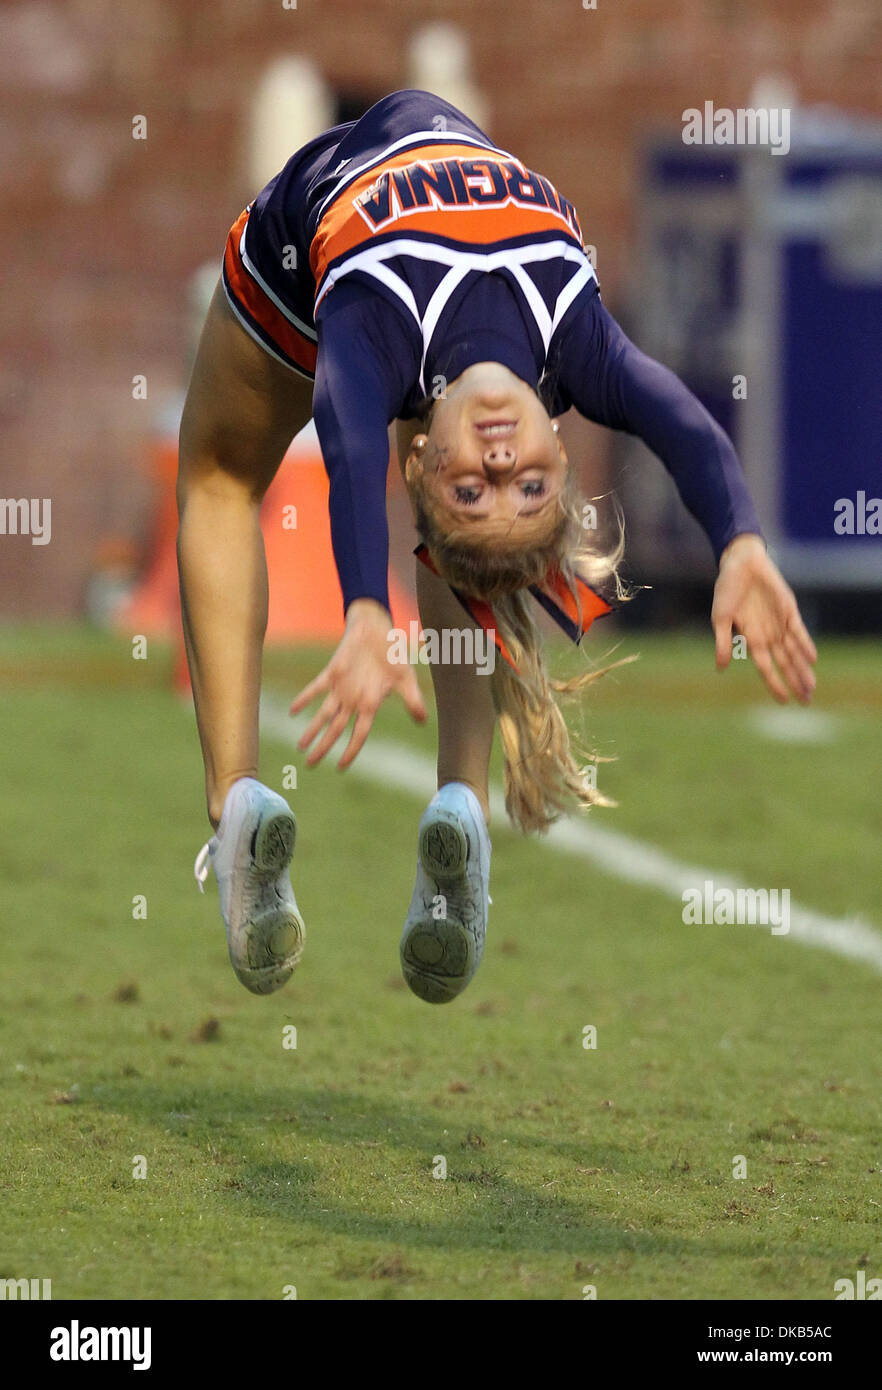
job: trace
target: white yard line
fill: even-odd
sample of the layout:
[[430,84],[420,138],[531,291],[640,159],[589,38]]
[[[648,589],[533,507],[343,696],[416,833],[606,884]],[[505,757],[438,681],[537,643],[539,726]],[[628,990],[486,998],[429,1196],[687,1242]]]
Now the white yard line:
[[822,711],[770,705],[755,707],[748,712],[747,721],[751,731],[773,741],[802,744],[821,744],[833,742],[838,730],[838,722],[834,716]]
[[[558,822],[540,842],[553,850],[591,862],[599,871],[635,885],[653,888],[683,904],[683,891],[699,887],[711,879],[715,889],[757,888],[711,870],[682,863],[651,844],[615,830],[584,820],[571,819]],[[435,761],[426,755],[371,735],[345,775],[396,789],[425,804],[435,791]],[[828,917],[791,901],[789,938],[868,965],[882,974],[882,933],[860,919]],[[293,746],[308,720],[305,716],[291,719],[284,704],[265,696],[261,704],[262,730],[282,742]],[[491,787],[491,807],[494,835],[508,830],[501,790]]]

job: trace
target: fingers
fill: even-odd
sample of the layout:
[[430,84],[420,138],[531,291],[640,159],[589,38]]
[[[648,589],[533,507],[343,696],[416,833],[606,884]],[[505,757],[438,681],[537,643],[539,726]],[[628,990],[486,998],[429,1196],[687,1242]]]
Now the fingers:
[[393,690],[399,694],[412,718],[421,723],[427,719],[426,706],[414,671],[409,666],[391,679],[383,651],[383,671],[373,671],[367,678],[356,681],[341,678],[341,673],[332,665],[324,670],[297,695],[290,708],[292,714],[296,714],[320,693],[326,697],[298,740],[297,747],[304,752],[319,738],[306,760],[307,766],[314,766],[321,761],[343,733],[351,717],[356,716],[351,737],[338,765],[342,770],[350,765],[363,746],[382,700]]
[[306,761],[308,766],[315,766],[334,745],[347,726],[351,712],[347,709],[339,709],[330,721],[327,730],[319,742],[309,755]]
[[407,710],[417,722],[424,722],[427,717],[426,706],[415,675],[412,669],[408,668],[406,676],[400,690],[401,696]]
[[[802,622],[794,602],[791,612],[776,626],[776,630],[759,641],[748,639],[748,648],[770,692],[781,702],[788,700],[791,692],[801,704],[809,704],[815,689],[816,679],[812,666],[817,657],[817,652]],[[764,653],[763,662],[758,658]]]
[[801,665],[794,660],[786,639],[772,645],[771,652],[777,668],[793,695],[802,703],[807,703],[811,695],[811,689],[807,687],[805,679],[802,674]]
[[816,680],[812,665],[813,658],[809,657],[796,631],[788,631],[785,635],[783,642],[788,658],[790,666],[796,681],[796,686],[791,680],[791,686],[799,699],[808,704],[816,686]]
[[733,625],[732,618],[720,616],[713,619],[715,637],[716,659],[716,665],[719,670],[725,669],[729,664],[732,656],[732,633]]
[[750,649],[754,661],[769,691],[777,702],[784,704],[789,703],[789,696],[788,691],[773,663],[771,654],[767,647],[761,646]]
[[[327,724],[326,729],[320,740],[306,758],[307,766],[313,767],[323,759],[344,732],[354,711],[352,707],[340,705],[336,696],[330,694],[298,741],[298,748],[305,750]],[[352,735],[338,765],[342,769],[349,766],[362,747],[372,726],[378,705],[370,702],[358,710]]]
[[789,624],[790,631],[805,659],[813,664],[817,662],[817,649],[809,634],[797,609],[795,609]]
[[[748,642],[747,648],[769,691],[778,702],[787,703],[792,693],[800,703],[808,704],[811,700],[816,684],[815,676],[804,648],[796,634],[786,630],[778,639]],[[718,647],[717,665],[721,666]]]
[[328,669],[326,668],[295,697],[290,707],[290,713],[295,714],[299,712],[317,695],[325,692],[329,689],[330,679]]
[[360,751],[366,740],[372,726],[375,711],[369,710],[363,710],[358,715],[349,741],[345,750],[338,763],[338,769],[343,770],[348,767]]
[[299,739],[297,747],[301,750],[305,750],[324,726],[334,717],[339,708],[339,699],[331,692],[320,707]]
[[817,660],[817,651],[802,620],[792,591],[768,557],[747,554],[743,547],[738,555],[730,550],[731,559],[725,567],[721,566],[715,590],[711,619],[715,635],[717,668],[722,670],[730,664],[733,654],[733,629],[742,634],[748,649],[770,693],[779,703],[787,703],[791,693],[803,704],[810,702],[815,686],[815,676],[811,668]]

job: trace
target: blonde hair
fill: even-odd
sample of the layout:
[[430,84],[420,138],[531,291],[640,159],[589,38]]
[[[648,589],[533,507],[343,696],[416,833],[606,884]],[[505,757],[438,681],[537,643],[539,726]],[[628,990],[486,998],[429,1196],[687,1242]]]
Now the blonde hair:
[[[525,833],[546,831],[561,814],[579,807],[616,805],[593,786],[589,771],[577,761],[558,698],[577,695],[616,666],[626,664],[633,656],[564,681],[551,678],[544,660],[542,638],[534,616],[536,604],[528,586],[544,583],[550,570],[558,569],[582,612],[576,584],[577,575],[593,586],[610,585],[621,600],[629,596],[618,571],[625,543],[620,514],[617,544],[605,554],[585,544],[582,502],[570,470],[560,495],[536,518],[525,519],[517,541],[508,531],[492,534],[482,527],[480,536],[470,527],[453,528],[439,521],[425,488],[423,471],[419,467],[407,475],[419,533],[440,576],[468,596],[492,603],[496,627],[518,670],[500,658],[491,678],[504,758],[505,805],[510,820]],[[609,760],[591,756],[592,763]]]

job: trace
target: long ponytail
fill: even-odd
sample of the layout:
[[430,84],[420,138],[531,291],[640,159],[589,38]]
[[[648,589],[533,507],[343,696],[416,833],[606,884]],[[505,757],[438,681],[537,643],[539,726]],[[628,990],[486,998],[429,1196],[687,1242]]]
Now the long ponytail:
[[499,659],[491,680],[504,758],[505,808],[513,824],[526,833],[546,831],[562,814],[575,809],[617,804],[597,790],[591,765],[604,760],[575,749],[560,704],[568,697],[575,697],[613,668],[636,658],[630,657],[564,681],[552,678],[547,669],[529,585],[542,581],[554,565],[575,591],[574,580],[577,573],[594,587],[611,586],[621,601],[629,596],[617,570],[625,544],[620,516],[618,544],[603,554],[585,545],[582,526],[583,506],[569,480],[551,531],[543,543],[529,546],[479,546],[443,532],[435,523],[424,492],[415,477],[413,489],[417,527],[439,574],[455,588],[492,604],[496,625],[517,669]]

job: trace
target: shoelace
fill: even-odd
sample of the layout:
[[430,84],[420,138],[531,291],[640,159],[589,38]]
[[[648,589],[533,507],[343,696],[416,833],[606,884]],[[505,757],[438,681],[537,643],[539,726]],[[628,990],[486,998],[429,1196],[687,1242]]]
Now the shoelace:
[[211,840],[201,848],[194,863],[194,876],[199,887],[200,892],[204,894],[205,890],[204,885],[209,873],[210,867],[209,860],[211,845]]

